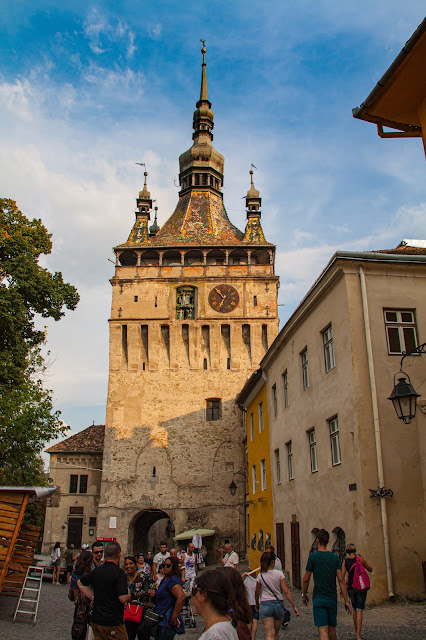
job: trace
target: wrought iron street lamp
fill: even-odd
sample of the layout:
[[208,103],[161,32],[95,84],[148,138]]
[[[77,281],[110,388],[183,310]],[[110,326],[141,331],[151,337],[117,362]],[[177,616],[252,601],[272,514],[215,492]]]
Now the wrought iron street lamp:
[[[416,415],[417,399],[421,394],[418,394],[413,387],[409,375],[402,370],[402,364],[405,358],[410,355],[426,353],[426,342],[411,351],[403,355],[400,365],[400,370],[394,377],[394,388],[388,399],[392,401],[394,407],[397,415],[405,424],[410,424],[412,420]],[[398,384],[395,384],[395,378],[399,375]],[[408,383],[406,380],[408,377]]]
[[239,470],[235,472],[234,471],[233,476],[231,482],[228,488],[231,494],[231,496],[235,496],[237,490],[237,486],[235,482],[234,481],[234,477],[237,475],[242,475],[245,479],[247,478],[246,474],[243,470]]

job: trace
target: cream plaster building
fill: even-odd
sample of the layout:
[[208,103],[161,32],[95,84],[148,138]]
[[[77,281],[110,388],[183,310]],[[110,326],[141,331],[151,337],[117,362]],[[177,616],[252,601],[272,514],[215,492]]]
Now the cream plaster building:
[[97,515],[101,484],[104,437],[105,425],[93,425],[47,449],[50,456],[50,464],[49,475],[58,490],[47,502],[42,552],[47,554],[51,552],[55,542],[59,541],[63,547],[72,543],[78,548],[82,544],[88,544],[97,539]]
[[156,220],[149,226],[152,203],[146,180],[137,200],[136,220],[128,240],[115,248],[116,266],[112,280],[109,380],[101,495],[98,513],[98,537],[116,537],[128,552],[151,546],[150,529],[162,522],[155,544],[164,536],[170,543],[174,534],[196,526],[216,529],[216,537],[210,540],[210,560],[215,559],[215,549],[226,540],[233,542],[236,550],[244,552],[244,494],[242,489],[232,498],[228,489],[233,473],[243,467],[241,421],[235,398],[247,378],[257,366],[278,332],[277,305],[278,278],[274,272],[275,246],[265,240],[261,225],[261,198],[252,181],[246,198],[247,222],[245,233],[238,230],[229,220],[223,202],[224,157],[212,147],[213,114],[207,92],[205,50],[203,46],[201,93],[193,119],[193,145],[180,156],[179,198],[175,211],[160,229]]
[[[370,603],[393,595],[416,598],[424,596],[424,578],[422,564],[426,560],[425,513],[426,470],[426,414],[420,408],[411,424],[405,425],[398,419],[388,398],[394,385],[394,376],[400,369],[401,354],[426,341],[426,249],[401,244],[395,251],[369,253],[337,252],[281,331],[260,365],[267,380],[276,545],[285,550],[283,561],[290,572],[293,585],[300,586],[308,555],[319,527],[334,532],[330,545],[342,558],[345,543],[352,542],[374,567]],[[424,356],[418,355],[404,359],[404,370],[408,371],[413,385],[419,393],[424,392],[426,370]],[[372,497],[371,491],[382,487],[393,490],[393,497]]]

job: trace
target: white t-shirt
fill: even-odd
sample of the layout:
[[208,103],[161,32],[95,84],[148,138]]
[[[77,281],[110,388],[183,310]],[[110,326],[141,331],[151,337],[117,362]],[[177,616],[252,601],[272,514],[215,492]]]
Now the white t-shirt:
[[256,604],[255,597],[256,582],[256,578],[252,575],[248,575],[245,579],[244,581],[244,585],[246,592],[249,605],[253,606],[254,605]]
[[203,632],[199,639],[200,640],[238,640],[237,632],[230,621],[228,622],[219,622],[212,625],[207,631]]
[[187,553],[186,552],[184,561],[185,575],[185,580],[191,579],[196,577],[196,556],[193,552],[191,556]]
[[223,557],[224,562],[223,566],[230,567],[234,567],[235,563],[237,566],[239,562],[239,559],[238,554],[234,551],[233,551],[229,554],[225,554]]
[[260,593],[259,602],[270,601],[274,601],[278,600],[283,601],[283,597],[281,591],[281,580],[285,578],[283,572],[277,569],[272,569],[258,575],[256,582],[261,585],[261,591]]
[[164,555],[160,552],[159,552],[154,556],[153,561],[153,562],[157,564],[157,569],[159,565],[160,564],[170,557],[170,553],[167,551]]

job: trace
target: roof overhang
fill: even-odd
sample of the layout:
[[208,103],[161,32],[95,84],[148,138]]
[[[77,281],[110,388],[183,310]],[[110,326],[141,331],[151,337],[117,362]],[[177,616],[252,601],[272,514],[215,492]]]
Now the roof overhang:
[[58,487],[54,485],[47,487],[20,487],[0,486],[0,500],[2,493],[20,493],[29,494],[29,502],[41,501],[51,496],[58,491]]
[[[380,137],[422,137],[422,124],[419,114],[419,109],[426,99],[425,69],[426,51],[426,17],[419,26],[366,99],[361,105],[353,110],[353,117],[376,124]],[[384,132],[382,127],[397,128],[398,132]]]

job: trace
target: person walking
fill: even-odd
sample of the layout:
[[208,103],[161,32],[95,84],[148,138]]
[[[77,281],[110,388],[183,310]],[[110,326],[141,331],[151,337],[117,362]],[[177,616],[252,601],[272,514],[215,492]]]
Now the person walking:
[[[143,640],[144,636],[142,631],[138,631],[143,617],[143,607],[146,607],[151,598],[155,598],[155,583],[150,579],[150,574],[143,570],[138,568],[137,560],[135,556],[130,555],[125,557],[124,562],[124,569],[127,575],[128,585],[131,598],[128,606],[135,605],[142,608],[142,614],[139,621],[125,620],[125,625],[128,637],[128,640]],[[126,611],[124,616],[126,619]]]
[[227,542],[220,551],[221,553],[220,558],[220,562],[221,566],[227,566],[235,568],[233,569],[238,569],[239,559],[238,555],[234,550],[233,552],[232,546]]
[[247,599],[251,609],[252,613],[252,622],[248,626],[251,632],[252,640],[255,640],[258,628],[259,614],[256,610],[255,589],[256,591],[256,578],[254,575],[258,569],[244,573],[242,577],[244,578],[244,586],[246,593]]
[[185,595],[182,586],[179,571],[179,562],[177,558],[168,557],[164,563],[163,571],[164,577],[159,585],[155,596],[154,607],[154,611],[162,616],[159,624],[157,640],[172,640],[176,634],[185,634],[184,622],[181,613],[185,600]]
[[127,640],[127,634],[123,620],[124,606],[131,598],[126,575],[119,565],[121,558],[121,546],[116,542],[111,542],[106,545],[104,555],[104,563],[96,568],[89,574],[82,576],[77,583],[80,590],[86,597],[93,598],[93,608],[91,622],[95,640],[105,640],[112,637],[116,640]]
[[153,568],[153,577],[155,581],[157,578],[157,574],[158,566],[163,563],[166,559],[170,557],[170,554],[167,549],[167,544],[161,541],[160,547],[160,551],[154,556],[153,561],[152,570]]
[[237,623],[236,618],[233,623],[229,612],[231,599],[232,587],[230,580],[223,570],[219,569],[210,569],[198,575],[192,590],[194,605],[197,612],[203,619],[206,627],[198,640],[238,640],[238,635],[236,629]]
[[302,586],[302,599],[304,604],[308,606],[308,597],[307,593],[312,573],[314,577],[313,604],[314,623],[318,628],[320,640],[336,640],[337,610],[337,599],[336,576],[344,598],[346,611],[351,614],[351,609],[346,584],[343,578],[340,561],[337,555],[327,550],[329,539],[329,532],[321,528],[317,533],[316,541],[319,548],[316,552],[309,554]]
[[74,610],[73,623],[71,637],[83,638],[87,632],[90,617],[91,603],[91,599],[84,595],[80,590],[78,586],[78,581],[82,576],[91,572],[92,560],[92,552],[85,550],[80,553],[75,565],[75,569],[71,577],[68,597],[74,604]]
[[286,582],[283,572],[275,569],[275,553],[271,551],[262,553],[261,560],[261,570],[257,580],[255,596],[256,602],[256,608],[259,612],[259,617],[264,627],[267,640],[278,640],[278,633],[284,619],[285,611],[282,592],[284,594],[292,606],[296,617],[299,615],[298,609],[288,588]]
[[51,554],[52,568],[52,584],[59,585],[60,570],[61,560],[61,555],[60,542],[56,542]]
[[[367,592],[367,589],[361,590],[353,587],[354,569],[358,557],[360,563],[364,566],[367,571],[372,572],[372,568],[362,555],[356,553],[356,547],[352,542],[346,546],[345,552],[348,557],[344,561],[342,568],[342,575],[344,579],[347,571],[347,589],[349,597],[351,601],[355,634],[357,640],[361,640],[361,631],[363,619],[363,612],[365,609],[365,604]],[[342,592],[339,593],[342,597]]]
[[70,585],[71,577],[73,570],[74,564],[78,554],[78,552],[75,548],[74,544],[70,544],[65,552],[65,559],[67,568],[66,579],[66,584]]

